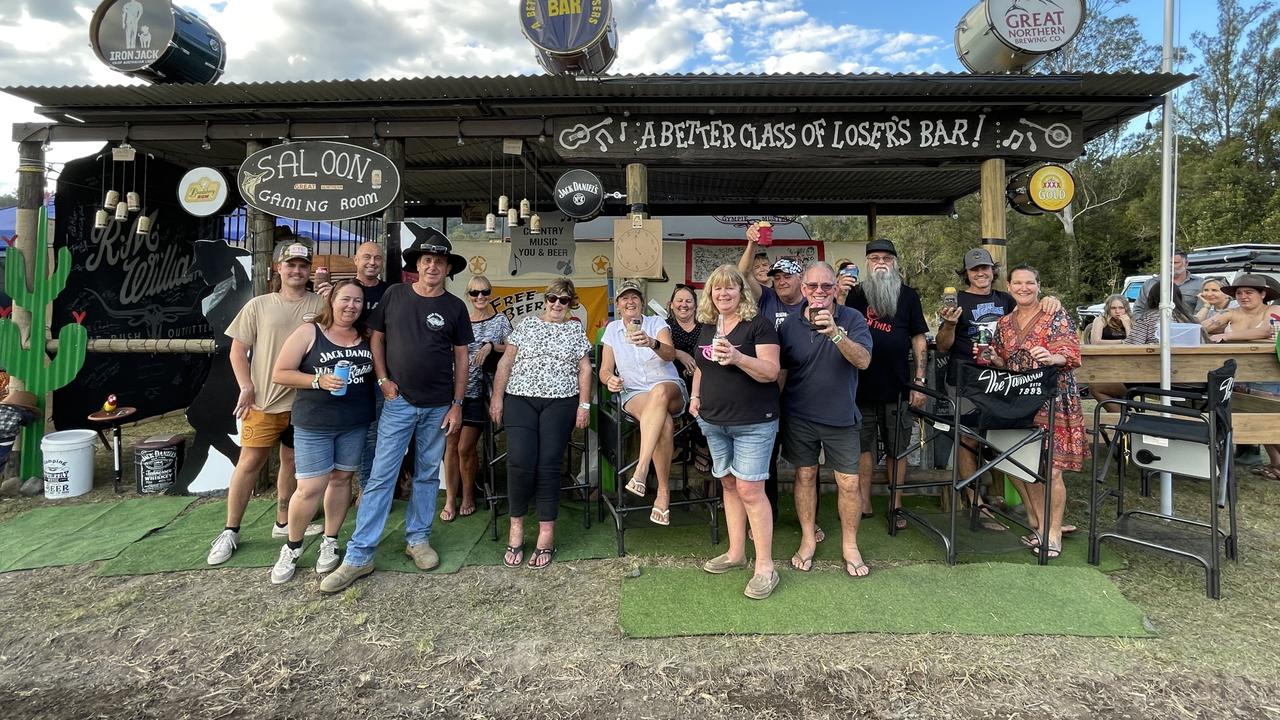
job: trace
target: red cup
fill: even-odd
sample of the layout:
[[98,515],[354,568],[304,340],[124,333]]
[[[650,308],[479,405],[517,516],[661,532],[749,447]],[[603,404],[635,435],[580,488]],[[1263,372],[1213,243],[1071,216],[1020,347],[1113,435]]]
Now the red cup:
[[771,225],[767,224],[762,224],[758,229],[757,244],[763,247],[768,247],[772,245],[773,237],[773,229]]

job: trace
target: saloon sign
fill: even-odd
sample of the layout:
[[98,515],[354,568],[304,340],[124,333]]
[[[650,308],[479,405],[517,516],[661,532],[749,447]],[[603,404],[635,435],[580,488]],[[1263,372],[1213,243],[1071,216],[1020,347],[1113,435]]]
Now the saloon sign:
[[555,119],[553,127],[557,153],[566,158],[609,158],[624,161],[677,158],[687,161],[755,161],[762,164],[785,165],[803,158],[806,163],[840,165],[852,160],[893,160],[1009,157],[1052,160],[1073,160],[1083,152],[1082,117],[1079,113],[1046,114],[897,112],[856,114],[714,117],[700,116],[626,117],[607,115]]
[[400,188],[400,174],[392,161],[380,153],[350,144],[328,141],[307,141],[287,143],[264,149],[248,156],[238,171],[237,184],[247,204],[271,215],[314,221],[338,221],[367,216],[382,210],[391,204]]

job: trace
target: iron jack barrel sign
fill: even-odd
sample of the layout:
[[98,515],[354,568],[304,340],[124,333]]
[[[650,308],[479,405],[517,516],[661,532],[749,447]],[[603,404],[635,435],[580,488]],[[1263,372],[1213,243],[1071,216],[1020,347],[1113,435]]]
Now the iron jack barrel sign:
[[722,117],[692,116],[659,117],[581,116],[554,120],[553,131],[557,153],[566,158],[635,160],[676,158],[686,161],[738,160],[783,166],[802,158],[806,163],[840,165],[852,160],[980,159],[1002,157],[1069,161],[1083,152],[1082,117],[1079,113],[1023,114],[897,112],[848,114]]
[[346,220],[371,215],[390,205],[400,189],[400,174],[392,161],[380,153],[351,144],[328,141],[306,141],[288,143],[264,149],[248,156],[239,169],[237,183],[247,204],[268,214],[301,220],[320,221]]

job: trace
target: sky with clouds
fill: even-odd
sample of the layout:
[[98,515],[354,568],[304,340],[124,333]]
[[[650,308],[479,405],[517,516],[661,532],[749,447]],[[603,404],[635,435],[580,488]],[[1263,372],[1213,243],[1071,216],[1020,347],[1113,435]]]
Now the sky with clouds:
[[[959,0],[613,0],[614,14],[618,24],[619,52],[610,74],[641,73],[939,72],[962,71],[953,48],[953,28],[971,2]],[[517,2],[484,0],[184,0],[177,3],[204,16],[223,35],[228,55],[224,82],[402,77],[440,75],[504,75],[540,73],[531,48],[520,34]],[[80,0],[0,0],[0,87],[27,85],[108,85],[140,82],[105,68],[89,46],[89,23],[97,3]],[[1163,0],[1133,0],[1122,9],[1138,17],[1145,37],[1160,42]],[[1180,24],[1188,28],[1213,27],[1213,3],[1206,0],[1181,1]],[[7,137],[9,123],[41,120],[29,104],[0,93],[0,122]],[[16,183],[16,144],[0,141],[0,192],[12,191]],[[83,144],[55,143],[48,159],[59,164],[97,149]]]

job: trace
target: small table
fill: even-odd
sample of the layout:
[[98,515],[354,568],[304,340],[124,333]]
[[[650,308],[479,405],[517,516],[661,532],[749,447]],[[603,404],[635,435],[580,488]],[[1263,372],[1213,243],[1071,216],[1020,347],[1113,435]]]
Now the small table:
[[[111,445],[114,463],[114,477],[113,484],[114,490],[117,494],[121,492],[122,474],[121,439],[121,425],[137,411],[135,407],[119,406],[114,412],[100,411],[92,413],[88,416],[88,421],[109,427],[113,434],[113,441]],[[98,429],[98,433],[102,438],[102,430]],[[103,444],[107,444],[104,436],[103,438]]]

